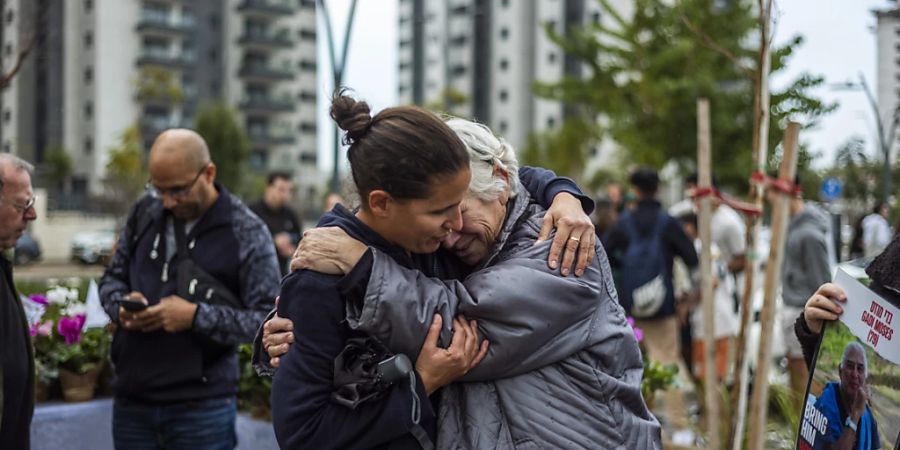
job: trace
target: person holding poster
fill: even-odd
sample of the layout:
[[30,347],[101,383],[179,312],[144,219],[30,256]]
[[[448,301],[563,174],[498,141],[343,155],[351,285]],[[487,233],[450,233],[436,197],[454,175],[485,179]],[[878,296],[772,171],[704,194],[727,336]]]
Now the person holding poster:
[[[808,300],[795,325],[796,334],[802,345],[805,359],[812,372],[798,435],[798,449],[870,449],[893,448],[900,444],[887,440],[898,434],[898,417],[900,406],[894,381],[900,377],[900,354],[893,342],[892,319],[899,311],[895,305],[897,296],[880,297],[875,293],[882,292],[883,278],[872,276],[872,283],[868,288],[842,271],[838,271],[834,283],[825,283]],[[874,366],[875,376],[869,374]]]

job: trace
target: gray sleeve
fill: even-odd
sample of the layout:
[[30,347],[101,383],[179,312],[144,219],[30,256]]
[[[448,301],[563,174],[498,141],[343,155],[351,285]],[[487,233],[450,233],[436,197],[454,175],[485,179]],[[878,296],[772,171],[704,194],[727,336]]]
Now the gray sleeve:
[[205,335],[215,341],[225,345],[233,345],[252,342],[259,327],[269,312],[274,306],[274,298],[278,295],[280,275],[274,248],[270,235],[262,222],[245,208],[236,211],[233,224],[238,246],[238,256],[240,261],[239,276],[239,296],[244,308],[237,309],[222,305],[199,303],[194,320],[194,331]]
[[441,337],[445,345],[450,342],[452,318],[458,313],[478,321],[480,335],[491,342],[486,358],[462,380],[479,381],[517,375],[557,361],[579,350],[590,333],[591,319],[598,304],[596,300],[601,288],[596,282],[600,276],[599,263],[591,264],[583,277],[559,277],[547,268],[546,262],[550,241],[527,250],[515,258],[477,272],[463,283],[429,278],[420,272],[404,268],[388,257],[376,251],[369,284],[362,305],[348,305],[348,321],[351,327],[371,334],[383,340],[393,351],[407,353],[412,359],[418,355],[435,312],[442,314],[444,325]]

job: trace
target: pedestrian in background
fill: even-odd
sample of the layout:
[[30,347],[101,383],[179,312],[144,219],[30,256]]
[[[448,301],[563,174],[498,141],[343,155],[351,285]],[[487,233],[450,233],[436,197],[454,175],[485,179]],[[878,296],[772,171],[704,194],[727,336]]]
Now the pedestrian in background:
[[887,219],[889,216],[889,206],[885,203],[879,203],[874,208],[871,214],[867,215],[862,221],[864,254],[866,256],[878,256],[887,246],[891,240],[891,230]]
[[294,188],[294,184],[289,173],[285,172],[273,172],[268,176],[266,189],[262,198],[248,207],[264,222],[272,237],[278,259],[278,263],[282,275],[287,273],[290,259],[302,235],[302,224],[294,210],[289,206]]

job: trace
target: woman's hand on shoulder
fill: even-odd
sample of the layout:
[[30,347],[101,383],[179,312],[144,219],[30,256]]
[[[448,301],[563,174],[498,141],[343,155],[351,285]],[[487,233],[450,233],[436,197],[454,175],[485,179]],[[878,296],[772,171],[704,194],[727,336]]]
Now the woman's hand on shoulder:
[[[546,212],[537,242],[541,242],[547,239],[554,228],[557,230],[551,246],[547,265],[554,270],[561,266],[562,276],[567,276],[575,262],[575,276],[581,276],[587,266],[593,259],[595,255],[596,234],[594,226],[589,216],[584,212],[581,202],[573,195],[563,192],[555,196],[552,205]],[[562,255],[562,264],[558,263]]]

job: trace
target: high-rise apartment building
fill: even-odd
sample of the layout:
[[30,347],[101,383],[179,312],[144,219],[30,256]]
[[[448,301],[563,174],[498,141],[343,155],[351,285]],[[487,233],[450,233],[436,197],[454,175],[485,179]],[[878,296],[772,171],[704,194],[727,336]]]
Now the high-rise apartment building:
[[[590,0],[547,0],[525,1],[497,0],[399,0],[399,96],[401,103],[437,104],[446,111],[485,123],[517,148],[524,148],[530,133],[560,126],[568,111],[561,103],[538,98],[531,92],[534,81],[552,82],[561,80],[564,75],[579,76],[584,69],[579,62],[564,54],[546,35],[544,27],[549,26],[561,33],[573,26],[582,26],[606,20],[598,3]],[[594,165],[608,152],[610,145],[603,145],[592,158]],[[625,1],[613,1],[613,5],[629,3]]]
[[109,148],[117,145],[124,130],[137,125],[147,150],[158,132],[170,127],[191,126],[201,104],[220,101],[236,109],[251,143],[250,167],[261,174],[274,169],[293,171],[302,196],[316,196],[321,179],[316,168],[316,23],[315,0],[14,0],[5,2],[2,36],[4,70],[24,38],[34,30],[37,42],[18,77],[0,96],[0,144],[3,150],[16,152],[40,164],[50,148],[63,148],[75,162],[71,189],[82,194],[101,194]]
[[898,151],[898,141],[900,141],[900,132],[891,133],[891,128],[896,126],[895,120],[900,104],[900,8],[894,8],[889,10],[875,11],[877,22],[877,61],[876,65],[877,87],[876,96],[879,115],[881,119],[886,139],[893,133],[894,140],[890,145],[893,162]]

